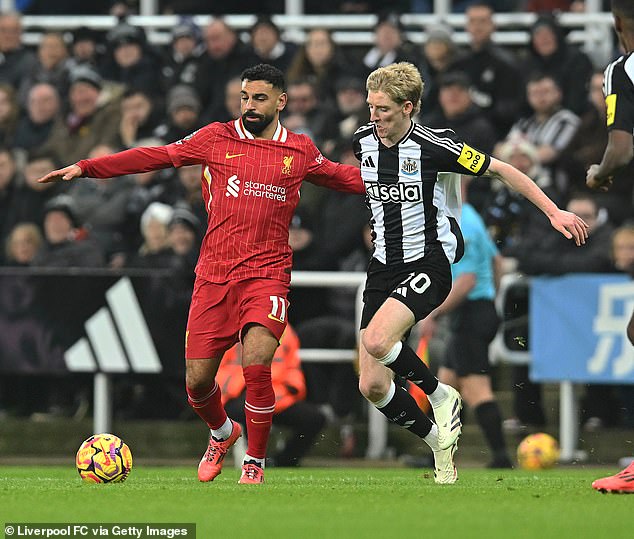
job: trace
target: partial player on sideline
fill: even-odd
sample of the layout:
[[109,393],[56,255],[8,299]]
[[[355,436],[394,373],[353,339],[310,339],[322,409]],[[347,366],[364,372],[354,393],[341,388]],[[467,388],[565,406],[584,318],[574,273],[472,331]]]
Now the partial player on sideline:
[[[586,182],[589,187],[603,191],[607,191],[611,187],[613,175],[628,164],[634,156],[634,2],[630,0],[612,0],[612,9],[615,29],[625,54],[607,66],[604,78],[604,92],[607,108],[608,143],[600,164],[591,165],[587,172]],[[634,460],[630,465],[616,475],[596,480],[592,483],[592,487],[602,492],[634,493]],[[634,346],[634,314],[633,312],[627,328],[627,336]]]

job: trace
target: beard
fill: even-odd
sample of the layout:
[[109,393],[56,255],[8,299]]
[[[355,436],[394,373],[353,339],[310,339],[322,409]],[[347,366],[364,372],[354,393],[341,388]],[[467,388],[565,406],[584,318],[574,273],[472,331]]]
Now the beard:
[[266,127],[273,121],[275,115],[264,115],[252,113],[244,113],[242,116],[242,120],[243,124],[248,131],[255,135],[261,134]]

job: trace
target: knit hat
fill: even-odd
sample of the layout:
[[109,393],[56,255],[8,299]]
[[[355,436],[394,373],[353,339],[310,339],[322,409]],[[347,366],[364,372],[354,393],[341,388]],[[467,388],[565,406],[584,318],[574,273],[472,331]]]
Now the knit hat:
[[188,108],[197,113],[200,111],[201,107],[200,99],[192,88],[186,85],[181,84],[173,87],[170,91],[167,98],[167,110],[169,115],[182,108]]
[[51,212],[55,211],[64,213],[68,218],[74,228],[79,228],[81,224],[77,215],[73,198],[68,195],[58,195],[47,202],[43,208],[44,216]]
[[88,83],[93,86],[98,90],[101,90],[103,82],[100,74],[92,67],[86,64],[81,64],[74,68],[70,73],[70,81],[71,85],[80,82]]
[[200,221],[192,212],[185,208],[176,208],[173,213],[169,225],[170,228],[177,224],[181,224],[189,228],[196,234],[198,234],[200,227]]

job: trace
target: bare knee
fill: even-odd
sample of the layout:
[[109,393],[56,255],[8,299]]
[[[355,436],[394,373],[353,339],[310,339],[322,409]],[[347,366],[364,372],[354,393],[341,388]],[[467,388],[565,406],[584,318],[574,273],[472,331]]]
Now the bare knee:
[[386,334],[382,331],[374,326],[370,326],[365,331],[362,338],[362,344],[369,354],[375,358],[382,358],[389,353],[394,343],[390,342]]
[[359,390],[364,397],[371,402],[376,402],[380,400],[388,393],[391,381],[391,379],[388,375],[384,375],[377,372],[364,372],[362,371],[359,378]]
[[214,381],[215,371],[213,368],[210,360],[200,359],[202,360],[187,360],[185,376],[186,387],[193,390],[201,390],[211,385]]

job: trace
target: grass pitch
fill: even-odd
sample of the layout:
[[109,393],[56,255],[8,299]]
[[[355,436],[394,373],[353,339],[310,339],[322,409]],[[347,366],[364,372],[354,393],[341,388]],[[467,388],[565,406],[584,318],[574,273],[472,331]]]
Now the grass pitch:
[[259,486],[237,485],[238,471],[228,467],[213,483],[201,484],[196,480],[195,467],[146,467],[137,463],[126,483],[93,486],[82,482],[73,467],[34,467],[0,466],[0,514],[2,522],[183,523],[196,522],[198,539],[285,538],[438,538],[485,538],[575,539],[631,536],[634,495],[601,495],[590,488],[591,480],[618,471],[614,469],[558,469],[540,472],[461,469],[459,482],[450,486],[436,486],[429,470],[401,469],[352,469],[332,468],[266,469],[266,484]]

